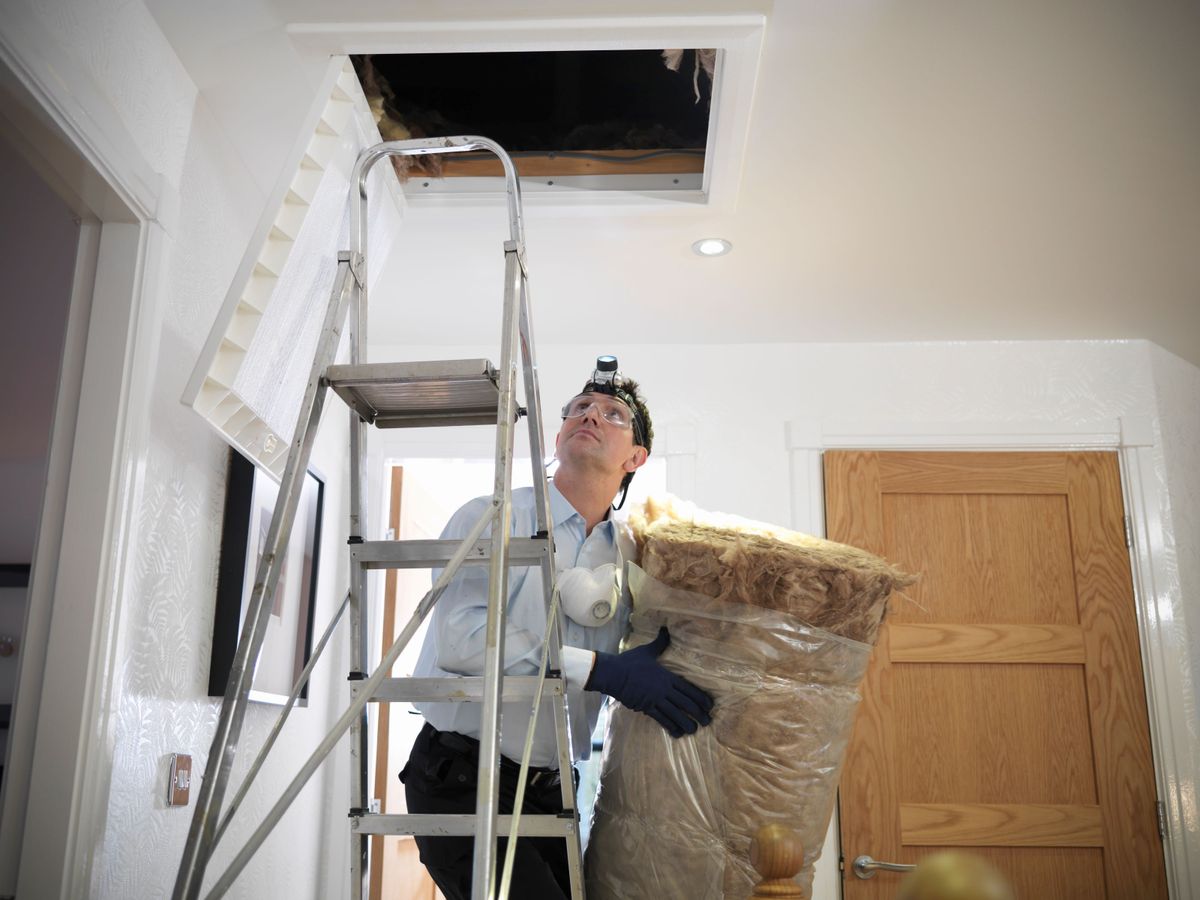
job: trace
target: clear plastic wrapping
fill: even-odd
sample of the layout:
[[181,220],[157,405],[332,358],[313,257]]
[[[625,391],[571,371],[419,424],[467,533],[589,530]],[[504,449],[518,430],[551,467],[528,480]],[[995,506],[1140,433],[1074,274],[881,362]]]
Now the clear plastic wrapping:
[[651,718],[614,704],[609,720],[600,785],[587,856],[587,889],[590,900],[744,900],[752,891],[756,876],[749,862],[750,839],[761,826],[775,822],[793,828],[803,841],[806,863],[797,880],[808,891],[832,811],[835,791],[871,646],[810,626],[786,612],[719,599],[667,586],[630,564],[629,584],[635,601],[629,646],[649,642],[665,624],[672,639],[660,662],[710,693],[716,701],[712,725],[675,741]]

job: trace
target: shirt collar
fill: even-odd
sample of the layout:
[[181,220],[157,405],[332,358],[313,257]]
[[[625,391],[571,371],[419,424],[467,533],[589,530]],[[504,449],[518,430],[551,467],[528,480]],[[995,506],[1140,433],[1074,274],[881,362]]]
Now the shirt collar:
[[[557,527],[563,524],[573,517],[577,517],[583,524],[583,517],[572,505],[556,486],[551,478],[547,482],[549,489],[549,496],[553,525]],[[612,511],[610,510],[605,519],[598,524],[597,528],[612,540],[615,533],[613,529]]]

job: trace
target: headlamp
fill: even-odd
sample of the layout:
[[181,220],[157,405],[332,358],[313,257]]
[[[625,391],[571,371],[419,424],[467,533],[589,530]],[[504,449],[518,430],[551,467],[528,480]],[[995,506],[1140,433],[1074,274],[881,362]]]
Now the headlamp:
[[634,441],[640,445],[644,445],[645,428],[640,415],[638,406],[629,392],[623,389],[624,379],[618,369],[618,359],[612,355],[602,355],[597,358],[595,367],[590,380],[584,387],[584,393],[600,393],[615,397],[627,406],[633,414]]
[[[616,387],[619,378],[617,357],[609,355],[597,357],[596,366],[591,377],[591,383],[596,386],[597,392],[612,393],[612,388]],[[606,386],[610,389],[605,390]]]
[[[632,379],[626,381],[619,371],[617,357],[610,355],[603,355],[598,357],[590,379],[583,387],[581,394],[598,393],[616,398],[632,412],[632,427],[634,444],[649,450],[649,443],[652,437],[649,431],[649,424],[645,417],[645,407],[636,399],[637,385]],[[628,472],[623,480],[621,500],[614,508],[620,509],[627,495],[628,487],[634,473]]]

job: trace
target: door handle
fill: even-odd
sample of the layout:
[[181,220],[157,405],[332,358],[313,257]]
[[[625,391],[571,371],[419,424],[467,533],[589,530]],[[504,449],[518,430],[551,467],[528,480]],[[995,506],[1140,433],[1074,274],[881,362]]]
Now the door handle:
[[877,871],[907,872],[917,868],[912,864],[900,864],[877,861],[870,856],[863,854],[854,859],[852,866],[853,872],[858,878],[866,880],[875,877]]

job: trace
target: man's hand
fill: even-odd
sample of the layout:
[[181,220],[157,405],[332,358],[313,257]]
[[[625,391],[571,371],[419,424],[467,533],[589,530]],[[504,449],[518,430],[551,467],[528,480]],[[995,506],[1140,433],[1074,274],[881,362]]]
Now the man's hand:
[[616,699],[628,708],[645,713],[656,721],[673,737],[695,733],[700,725],[710,725],[713,700],[708,694],[685,679],[669,671],[656,660],[670,643],[669,633],[664,625],[653,642],[618,654],[597,652],[594,665],[584,689],[600,692]]

